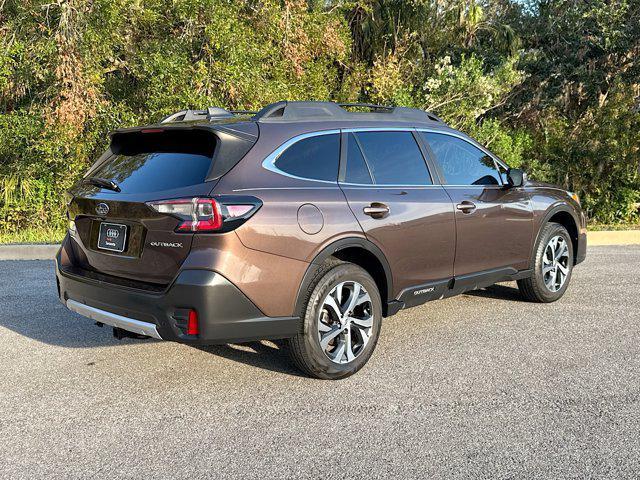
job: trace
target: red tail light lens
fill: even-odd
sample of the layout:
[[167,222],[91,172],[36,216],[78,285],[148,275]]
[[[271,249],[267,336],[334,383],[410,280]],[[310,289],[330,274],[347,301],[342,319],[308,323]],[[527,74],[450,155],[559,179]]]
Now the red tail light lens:
[[157,212],[172,215],[182,221],[175,230],[179,232],[222,232],[232,230],[246,221],[262,204],[256,197],[244,197],[222,196],[218,198],[194,198],[165,200],[146,203]]
[[197,313],[195,310],[190,310],[188,315],[187,330],[187,335],[199,335],[199,325]]
[[219,206],[214,199],[193,198],[191,219],[183,222],[178,226],[177,230],[182,231],[214,231],[219,229],[222,225],[222,218]]

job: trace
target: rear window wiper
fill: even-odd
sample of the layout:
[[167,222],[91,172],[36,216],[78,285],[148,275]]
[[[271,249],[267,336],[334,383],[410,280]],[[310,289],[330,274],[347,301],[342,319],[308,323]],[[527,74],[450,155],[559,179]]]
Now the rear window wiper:
[[88,184],[92,185],[111,190],[117,192],[121,191],[120,187],[113,181],[111,180],[98,177],[88,177],[83,179],[82,184]]

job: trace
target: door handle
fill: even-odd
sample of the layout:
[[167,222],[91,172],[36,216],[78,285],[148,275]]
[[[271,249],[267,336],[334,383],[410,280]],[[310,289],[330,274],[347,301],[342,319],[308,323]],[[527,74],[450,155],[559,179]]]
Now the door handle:
[[363,208],[363,213],[370,216],[375,219],[384,218],[390,211],[389,207],[382,203],[374,202],[368,206]]
[[476,205],[472,202],[468,201],[464,201],[457,205],[456,206],[457,210],[459,210],[466,214],[472,213],[477,209]]

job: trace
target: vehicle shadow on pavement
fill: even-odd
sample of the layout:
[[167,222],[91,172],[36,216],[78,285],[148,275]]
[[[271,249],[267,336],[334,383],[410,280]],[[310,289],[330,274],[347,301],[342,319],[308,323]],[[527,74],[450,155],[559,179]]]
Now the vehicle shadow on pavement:
[[[26,337],[47,344],[69,348],[88,348],[119,345],[124,344],[112,337],[112,329],[107,327],[98,328],[94,322],[68,310],[58,300],[56,293],[55,275],[52,261],[0,261],[0,278],[4,279],[0,295],[0,326]],[[124,340],[126,344],[131,340]]]
[[517,287],[500,284],[496,284],[482,289],[468,291],[463,295],[467,295],[494,299],[523,302],[523,298],[520,293]]
[[275,372],[288,374],[293,376],[304,377],[301,372],[293,367],[288,358],[287,352],[283,348],[280,342],[251,342],[237,345],[233,344],[206,346],[194,346],[193,348],[240,363]]
[[[152,339],[146,340],[125,339],[119,340],[113,337],[111,327],[98,328],[92,321],[66,309],[57,298],[53,261],[0,261],[0,278],[5,279],[0,285],[0,326],[27,338],[53,346],[82,349],[131,345],[140,342],[158,342]],[[279,348],[280,342],[253,342],[242,345],[227,345],[196,347],[203,351],[231,360],[267,370],[298,376],[303,375],[290,365],[285,351]]]

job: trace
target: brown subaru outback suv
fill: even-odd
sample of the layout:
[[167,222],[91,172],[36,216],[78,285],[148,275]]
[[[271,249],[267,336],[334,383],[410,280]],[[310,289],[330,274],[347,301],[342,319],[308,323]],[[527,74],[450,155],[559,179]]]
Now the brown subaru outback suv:
[[586,252],[586,222],[576,196],[560,188],[526,180],[521,170],[512,169],[481,145],[428,112],[408,108],[314,102],[278,102],[256,112],[230,112],[220,108],[180,111],[156,125],[114,131],[109,147],[67,196],[69,231],[57,256],[57,280],[60,299],[69,309],[113,328],[116,336],[150,337],[197,345],[280,339],[301,371],[318,378],[337,379],[355,373],[370,359],[379,337],[383,318],[404,309],[503,281],[516,280],[525,300],[550,303],[565,294],[574,265],[584,260]]

